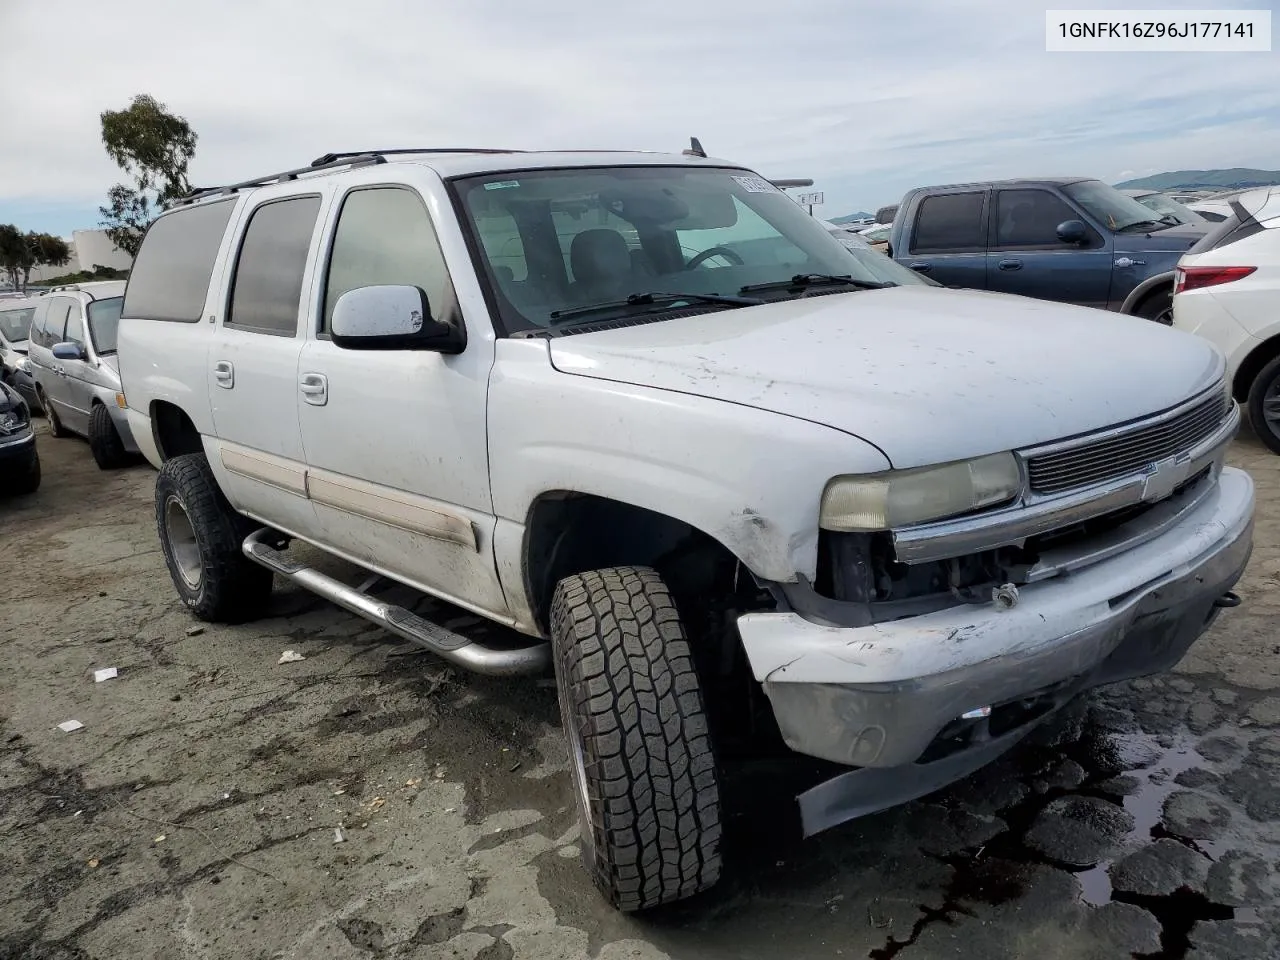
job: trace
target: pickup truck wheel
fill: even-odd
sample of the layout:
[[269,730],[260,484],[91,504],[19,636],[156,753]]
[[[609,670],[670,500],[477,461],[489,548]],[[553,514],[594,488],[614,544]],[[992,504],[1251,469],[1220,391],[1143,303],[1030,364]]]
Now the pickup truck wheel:
[[1149,320],[1168,326],[1172,326],[1173,320],[1172,291],[1165,290],[1147,296],[1136,308],[1135,314]]
[[262,615],[272,588],[272,572],[248,560],[241,551],[242,542],[255,525],[234,510],[223,495],[203,454],[187,454],[168,459],[158,473],[155,491],[156,519],[162,550],[177,592],[190,611],[200,619],[213,622],[243,622]]
[[90,421],[88,438],[91,451],[98,466],[103,470],[115,469],[126,465],[130,459],[108,410],[105,405],[98,403],[93,406]]
[[720,799],[714,756],[699,683],[686,634],[668,589],[654,569],[624,566],[565,577],[555,588],[551,610],[552,642],[561,709],[582,828],[582,858],[595,883],[618,910],[635,911],[686,898],[712,886],[720,877]]
[[1247,408],[1251,424],[1258,437],[1272,452],[1280,454],[1280,357],[1276,357],[1263,367],[1251,384],[1247,400]]

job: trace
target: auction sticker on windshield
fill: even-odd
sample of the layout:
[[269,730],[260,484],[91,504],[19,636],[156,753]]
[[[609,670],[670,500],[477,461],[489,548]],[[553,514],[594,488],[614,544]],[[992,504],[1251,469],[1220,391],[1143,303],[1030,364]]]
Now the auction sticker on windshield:
[[758,177],[744,176],[734,176],[733,179],[748,192],[753,193],[758,193],[777,192],[778,188],[766,180]]

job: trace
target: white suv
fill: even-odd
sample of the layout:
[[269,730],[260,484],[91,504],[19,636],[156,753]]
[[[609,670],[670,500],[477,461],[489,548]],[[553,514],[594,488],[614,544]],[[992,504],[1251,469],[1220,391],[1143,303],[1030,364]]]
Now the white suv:
[[[855,255],[765,178],[731,163],[687,155],[416,150],[320,157],[312,166],[201,193],[154,221],[128,281],[120,333],[121,371],[134,438],[159,470],[155,499],[160,540],[178,594],[198,618],[229,621],[262,615],[275,575],[310,589],[465,668],[498,674],[555,669],[583,827],[583,856],[597,884],[619,909],[635,910],[692,895],[721,873],[721,770],[745,756],[796,751],[839,764],[844,771],[798,797],[806,833],[928,793],[990,761],[1083,689],[1173,666],[1232,595],[1252,548],[1253,481],[1222,463],[1240,417],[1209,343],[1142,320],[1083,308],[914,282],[905,268]],[[480,644],[385,598],[379,576],[509,626],[508,640]],[[353,562],[372,575],[360,586],[339,582],[286,552],[295,538]]]

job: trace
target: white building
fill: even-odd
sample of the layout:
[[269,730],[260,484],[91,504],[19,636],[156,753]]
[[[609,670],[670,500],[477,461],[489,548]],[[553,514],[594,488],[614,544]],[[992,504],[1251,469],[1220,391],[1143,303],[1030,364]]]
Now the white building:
[[132,257],[117,247],[109,238],[105,230],[98,229],[74,230],[71,237],[66,239],[71,255],[67,264],[60,266],[41,266],[33,269],[29,278],[32,284],[38,284],[51,278],[82,271],[91,271],[97,266],[119,269],[128,269],[132,264]]

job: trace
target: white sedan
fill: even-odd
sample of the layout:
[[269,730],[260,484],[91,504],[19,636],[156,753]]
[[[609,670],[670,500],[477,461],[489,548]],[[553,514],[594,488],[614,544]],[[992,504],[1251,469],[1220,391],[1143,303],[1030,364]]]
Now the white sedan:
[[1210,339],[1226,356],[1234,394],[1247,409],[1254,431],[1271,450],[1280,454],[1280,186],[1251,192],[1233,201],[1228,219],[1219,223],[1181,259],[1177,269],[1173,302],[1174,327]]

